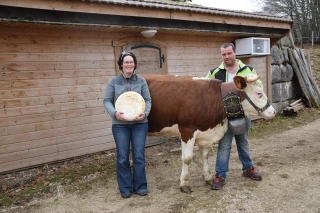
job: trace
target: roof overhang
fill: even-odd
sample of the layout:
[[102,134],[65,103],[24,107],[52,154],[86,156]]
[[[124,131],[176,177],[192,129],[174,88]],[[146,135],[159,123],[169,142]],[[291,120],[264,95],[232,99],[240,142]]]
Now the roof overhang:
[[[119,4],[115,1],[109,2],[106,0],[102,3],[99,1],[65,1],[61,0],[53,1],[37,1],[37,4],[31,4],[24,1],[14,1],[2,0],[0,3],[0,15],[1,25],[12,25],[24,23],[28,25],[36,26],[39,24],[55,27],[65,27],[84,29],[91,29],[104,30],[118,32],[140,32],[144,29],[157,29],[159,34],[168,34],[173,33],[179,35],[187,34],[190,35],[205,35],[209,34],[235,36],[254,36],[276,38],[280,38],[288,34],[291,28],[292,22],[289,20],[276,19],[268,17],[249,15],[248,14],[236,16],[237,13],[209,13],[199,12],[198,9],[184,10],[170,7],[166,8],[152,7],[145,7],[145,5],[133,5],[126,3]],[[140,1],[124,1],[127,2],[142,2]],[[182,9],[186,6],[178,6]]]

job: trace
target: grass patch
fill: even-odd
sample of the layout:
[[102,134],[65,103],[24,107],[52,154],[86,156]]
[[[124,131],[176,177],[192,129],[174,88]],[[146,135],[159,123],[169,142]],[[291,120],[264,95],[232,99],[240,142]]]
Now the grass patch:
[[3,207],[9,206],[13,204],[17,204],[17,205],[26,203],[37,197],[41,197],[41,195],[42,195],[49,192],[50,191],[49,187],[45,186],[43,182],[40,182],[36,183],[32,183],[14,190],[8,193],[4,193],[0,195],[0,206]]
[[281,132],[285,131],[304,125],[313,121],[319,118],[320,118],[320,108],[316,109],[312,108],[308,108],[306,109],[298,112],[298,114],[294,116],[285,116],[281,114],[276,115],[275,119],[269,120],[258,120],[252,121],[251,127],[249,133],[249,138],[263,138],[267,137],[272,134]]
[[63,167],[58,169],[56,165],[47,166],[50,167],[44,171],[38,170],[40,174],[35,174],[31,181],[20,181],[20,183],[13,185],[8,184],[8,188],[5,192],[0,194],[0,207],[3,208],[13,205],[22,205],[30,201],[35,198],[39,198],[43,197],[52,196],[57,193],[57,188],[63,186],[65,192],[83,194],[92,189],[93,184],[101,180],[106,182],[111,175],[115,177],[115,172],[116,162],[114,158],[100,156],[96,154],[100,157],[96,160],[94,155],[89,163],[82,162],[80,165],[79,162],[74,163],[70,163],[70,165],[67,169]]
[[6,194],[0,194],[0,207],[3,206],[9,206],[13,203],[13,199],[11,198]]

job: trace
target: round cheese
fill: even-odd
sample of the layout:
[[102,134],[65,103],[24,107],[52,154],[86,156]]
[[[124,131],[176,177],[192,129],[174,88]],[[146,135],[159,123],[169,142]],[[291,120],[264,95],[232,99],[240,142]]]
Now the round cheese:
[[139,93],[131,91],[127,92],[126,92],[120,95],[116,101],[115,108],[118,112],[123,112],[124,114],[122,115],[125,119],[129,121],[133,121],[140,113],[144,112],[145,108],[145,102],[143,98]]

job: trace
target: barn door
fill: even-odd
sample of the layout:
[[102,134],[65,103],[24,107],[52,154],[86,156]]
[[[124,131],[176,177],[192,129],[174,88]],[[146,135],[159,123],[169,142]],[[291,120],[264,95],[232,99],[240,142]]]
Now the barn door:
[[138,64],[137,68],[135,72],[138,74],[166,74],[164,67],[165,59],[165,55],[161,47],[148,43],[133,43],[123,46],[123,51],[128,51],[134,53],[137,58]]

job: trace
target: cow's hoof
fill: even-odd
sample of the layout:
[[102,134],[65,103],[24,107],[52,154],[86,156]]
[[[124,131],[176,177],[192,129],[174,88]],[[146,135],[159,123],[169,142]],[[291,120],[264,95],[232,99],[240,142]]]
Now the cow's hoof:
[[189,194],[193,193],[192,192],[191,188],[188,186],[181,186],[180,188],[182,192]]

